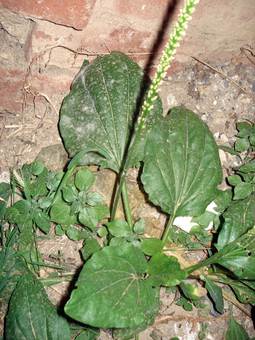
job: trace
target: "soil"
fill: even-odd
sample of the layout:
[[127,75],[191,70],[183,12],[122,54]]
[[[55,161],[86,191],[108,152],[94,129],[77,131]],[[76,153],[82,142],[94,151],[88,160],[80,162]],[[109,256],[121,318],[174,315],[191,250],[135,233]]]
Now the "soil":
[[[200,115],[203,120],[207,123],[218,144],[232,145],[236,133],[235,126],[236,122],[240,120],[255,121],[255,68],[253,64],[234,61],[218,65],[211,65],[216,71],[193,59],[190,64],[178,72],[166,78],[161,87],[161,97],[163,101],[165,114],[172,107],[178,105],[184,105]],[[38,157],[45,161],[46,165],[53,169],[62,169],[68,158],[61,143],[57,128],[58,116],[51,106],[43,101],[36,101],[34,106],[27,106],[23,113],[11,114],[7,112],[1,115],[2,126],[0,132],[0,180],[8,181],[10,168],[17,167]],[[173,293],[169,293],[162,289],[162,304],[159,315],[153,325],[139,335],[141,340],[170,340],[173,336],[183,340],[208,339],[224,339],[229,317],[231,311],[252,337],[255,333],[252,320],[240,309],[228,302],[225,303],[225,314],[217,315],[208,301],[205,309],[195,309],[191,312],[187,312],[174,304],[176,297]],[[133,215],[144,217],[148,223],[146,234],[160,236],[166,217],[147,203],[135,183],[137,172],[131,171],[128,177],[128,184],[133,203],[132,208]],[[40,242],[40,248],[45,257],[58,258],[61,254],[61,261],[68,265],[72,272],[81,267],[81,260],[78,251],[82,243],[73,242],[65,237],[57,238],[52,235],[52,239]],[[111,188],[115,176],[105,170],[97,176],[97,189],[105,194],[106,200],[110,201]],[[48,294],[54,303],[59,304],[66,295],[68,284],[60,284],[48,289]],[[226,175],[230,167],[238,162],[237,158],[221,151],[220,155]],[[58,110],[62,99],[54,95],[50,100]],[[101,331],[100,340],[112,339],[108,332]],[[249,306],[242,307],[249,315]],[[198,254],[201,258],[204,254]]]

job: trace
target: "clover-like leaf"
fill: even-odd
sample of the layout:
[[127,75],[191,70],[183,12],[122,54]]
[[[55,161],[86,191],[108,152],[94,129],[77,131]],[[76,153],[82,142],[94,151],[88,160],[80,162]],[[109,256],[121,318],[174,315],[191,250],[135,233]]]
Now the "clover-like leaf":
[[196,115],[192,112],[182,107],[178,107],[171,110],[168,116],[157,121],[148,137],[145,156],[143,173],[141,178],[146,192],[148,193],[150,201],[161,208],[164,212],[178,216],[199,216],[204,212],[209,203],[213,201],[217,194],[217,185],[221,182],[222,174],[218,152],[218,148],[211,133],[205,123]]
[[145,322],[150,311],[158,308],[158,290],[152,287],[150,280],[146,280],[144,277],[147,267],[147,262],[142,252],[137,248],[129,244],[125,244],[122,248],[110,246],[106,247],[102,250],[97,252],[87,261],[82,270],[76,285],[77,288],[72,292],[71,297],[65,306],[65,313],[77,321],[96,327],[105,328],[124,328],[128,327],[133,328],[137,327]]

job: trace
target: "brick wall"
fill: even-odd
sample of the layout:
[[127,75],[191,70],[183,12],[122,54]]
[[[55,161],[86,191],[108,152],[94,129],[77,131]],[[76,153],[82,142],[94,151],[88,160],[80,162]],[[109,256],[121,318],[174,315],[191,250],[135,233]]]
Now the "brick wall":
[[[146,63],[166,11],[169,9],[169,25],[173,22],[183,1],[164,0],[16,0],[0,0],[0,98],[0,112],[21,112],[25,94],[27,100],[32,100],[36,94],[41,94],[53,101],[58,110],[61,100],[68,91],[71,82],[85,57],[91,60],[98,54],[103,54],[113,50],[119,50],[129,54],[142,65]],[[239,55],[241,47],[247,44],[254,44],[255,36],[254,18],[255,14],[255,0],[201,0],[190,24],[188,32],[176,57],[172,72],[191,60],[192,55],[207,61],[215,63],[230,59]],[[169,26],[165,30],[160,47],[165,43]],[[153,63],[157,64],[157,54]]]

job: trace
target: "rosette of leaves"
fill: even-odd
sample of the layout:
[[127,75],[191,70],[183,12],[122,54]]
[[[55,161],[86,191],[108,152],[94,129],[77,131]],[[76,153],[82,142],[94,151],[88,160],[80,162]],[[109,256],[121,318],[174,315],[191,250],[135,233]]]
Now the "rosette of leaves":
[[104,203],[104,197],[98,193],[91,190],[91,188],[95,181],[95,175],[87,168],[80,168],[75,174],[61,189],[62,195],[53,205],[50,212],[51,220],[58,224],[58,234],[61,234],[61,229],[66,232],[68,237],[74,240],[83,239],[90,235],[83,230],[80,230],[73,226],[76,224],[80,224],[85,227],[91,232],[95,232],[99,224],[99,222],[109,215],[109,208]]

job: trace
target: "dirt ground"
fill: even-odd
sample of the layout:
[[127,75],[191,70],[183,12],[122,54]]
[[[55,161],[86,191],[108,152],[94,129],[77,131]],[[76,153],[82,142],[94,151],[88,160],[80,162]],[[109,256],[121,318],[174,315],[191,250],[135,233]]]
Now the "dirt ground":
[[[169,108],[178,105],[184,105],[199,114],[208,125],[219,144],[232,145],[236,133],[235,124],[238,120],[246,120],[255,121],[255,67],[252,62],[240,59],[235,59],[220,65],[206,65],[191,59],[190,64],[180,71],[166,78],[161,88],[161,95],[166,113]],[[10,168],[19,166],[26,162],[31,162],[40,152],[40,158],[44,160],[50,168],[61,169],[67,160],[67,156],[62,146],[57,127],[58,121],[58,115],[46,101],[42,98],[35,101],[35,105],[27,105],[23,113],[12,114],[5,112],[0,115],[0,180],[8,181]],[[196,309],[191,312],[187,312],[174,304],[175,295],[162,290],[162,304],[160,314],[156,319],[155,324],[140,334],[140,340],[169,340],[175,336],[182,340],[205,339],[220,340],[224,338],[230,311],[232,310],[233,314],[245,328],[251,337],[255,335],[253,324],[247,314],[249,310],[249,306],[243,306],[243,311],[226,301],[224,315],[216,315],[209,303],[204,310]],[[55,238],[40,245],[42,251],[53,256],[61,252],[63,260],[70,265],[70,270],[74,270],[81,265],[78,250],[81,245],[66,238]],[[129,177],[129,185],[134,202],[132,209],[134,214],[139,214],[147,218],[151,229],[147,232],[151,235],[158,235],[165,218],[157,211],[148,206],[134,184],[134,176],[132,172]],[[66,288],[65,283],[53,287],[47,291],[52,299],[56,304],[61,300]],[[108,180],[105,180],[106,176],[99,175],[97,182],[99,190],[105,193],[109,193],[113,176],[107,176]],[[238,160],[222,151],[220,155],[225,172]],[[52,95],[51,101],[58,110],[62,98]],[[111,339],[110,335],[103,331],[100,336],[101,340]]]

